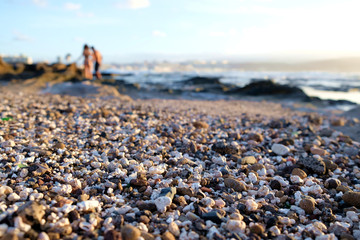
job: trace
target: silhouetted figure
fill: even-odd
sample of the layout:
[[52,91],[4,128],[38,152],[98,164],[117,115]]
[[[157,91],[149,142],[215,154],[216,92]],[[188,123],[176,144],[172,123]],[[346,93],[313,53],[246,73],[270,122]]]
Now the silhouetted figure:
[[93,79],[92,68],[93,68],[92,59],[91,60],[92,55],[90,49],[86,43],[84,46],[83,55],[85,59],[84,60],[84,78],[87,79]]
[[65,60],[67,64],[70,64],[71,60],[71,55],[69,52],[67,55],[66,53]]
[[101,79],[102,77],[101,73],[100,72],[100,68],[102,61],[102,56],[100,52],[94,48],[94,46],[92,47],[93,53],[93,58],[95,61],[95,74],[97,79]]

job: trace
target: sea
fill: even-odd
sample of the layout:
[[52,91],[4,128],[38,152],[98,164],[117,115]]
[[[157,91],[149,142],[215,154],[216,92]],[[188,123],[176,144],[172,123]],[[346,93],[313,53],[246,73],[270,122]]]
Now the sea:
[[115,78],[130,83],[135,83],[144,88],[152,88],[155,86],[162,86],[169,89],[175,88],[180,83],[194,77],[199,77],[218,78],[222,83],[235,85],[241,87],[246,85],[255,79],[273,80],[278,83],[299,87],[309,96],[318,97],[321,99],[340,100],[344,100],[358,104],[360,104],[360,73],[341,73],[319,72],[274,72],[252,71],[234,71],[212,72],[188,72],[180,71],[166,72],[144,71],[125,71],[117,69],[108,69],[103,72],[114,74]]

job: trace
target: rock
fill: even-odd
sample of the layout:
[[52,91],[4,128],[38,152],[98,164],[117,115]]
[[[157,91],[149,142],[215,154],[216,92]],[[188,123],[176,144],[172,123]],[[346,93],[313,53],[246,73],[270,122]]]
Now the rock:
[[279,181],[275,179],[276,180],[271,180],[270,185],[271,188],[275,190],[281,190],[281,186],[282,187],[280,182]]
[[315,199],[314,199],[311,197],[307,196],[307,197],[301,200],[299,204],[299,207],[303,209],[307,214],[312,214],[315,209]]
[[324,156],[329,154],[326,150],[316,147],[311,147],[310,150],[311,153],[315,155]]
[[327,137],[331,137],[332,133],[333,135],[334,130],[327,128],[323,128],[325,129],[321,129],[319,132],[319,135],[322,136]]
[[258,142],[262,142],[264,140],[262,135],[258,133],[251,133],[250,135],[249,133],[248,139],[251,140]]
[[191,197],[195,195],[193,194],[195,194],[193,189],[191,188],[187,188],[183,187],[181,188],[176,188],[177,192],[177,194],[182,196],[187,195]]
[[132,225],[126,224],[121,228],[121,232],[122,238],[124,240],[137,240],[141,235],[141,234],[140,230],[133,226]]
[[238,162],[238,163],[243,165],[248,164],[250,165],[253,164],[257,163],[257,161],[255,157],[253,156],[247,156],[243,158],[239,161]]
[[145,240],[155,240],[155,238],[152,234],[142,231],[141,232],[141,237]]
[[178,226],[175,222],[171,222],[168,227],[168,229],[174,236],[178,237],[180,234],[180,230]]
[[162,234],[161,239],[164,240],[175,240],[176,239],[172,233],[168,231],[166,231],[166,232]]
[[263,226],[260,224],[256,223],[250,227],[250,230],[251,232],[256,234],[260,236],[265,232],[265,230]]
[[349,187],[342,185],[341,185],[337,187],[336,190],[336,191],[345,193],[350,191],[351,193],[351,189]]
[[294,140],[292,139],[284,139],[280,141],[279,144],[286,145],[284,146],[294,145]]
[[225,226],[228,231],[237,233],[240,232],[245,232],[246,226],[245,222],[244,222],[240,220],[237,220],[231,219],[227,221],[226,226]]
[[283,85],[276,83],[272,80],[256,79],[252,79],[251,83],[247,85],[242,88],[238,88],[231,91],[232,92],[234,92],[242,94],[254,96],[271,95],[289,96],[294,97],[303,98],[307,98],[307,96],[300,88],[287,85]]
[[46,173],[50,172],[50,169],[47,164],[44,163],[44,164],[35,163],[35,164],[30,165],[28,169],[28,172],[34,176],[35,177],[44,175]]
[[291,174],[294,175],[298,176],[302,179],[306,178],[307,176],[307,175],[302,169],[298,168],[295,168],[293,169]]
[[246,185],[239,181],[235,179],[231,178],[228,178],[224,179],[224,182],[225,186],[233,189],[238,192],[246,191],[247,189]]
[[325,163],[326,169],[330,170],[331,171],[335,171],[338,167],[338,165],[330,160],[327,159],[322,161]]
[[133,179],[130,181],[130,185],[134,187],[138,187],[147,186],[149,185],[148,181],[146,179],[142,179],[136,178],[138,179]]
[[273,144],[271,150],[278,155],[283,156],[289,154],[290,150],[289,148],[284,145],[280,144]]
[[343,226],[339,223],[335,222],[335,223],[331,225],[328,229],[328,232],[333,233],[337,236],[339,236],[344,233],[347,233],[349,230],[344,226]]
[[158,211],[162,213],[164,213],[166,211],[167,207],[171,206],[172,200],[171,198],[166,196],[161,196],[163,197],[158,197],[154,202],[156,206]]
[[202,214],[201,218],[205,220],[209,220],[215,223],[220,224],[222,221],[223,217],[216,211],[212,211],[207,213]]
[[34,201],[31,201],[27,202],[23,205],[17,210],[17,215],[23,218],[23,220],[25,220],[31,225],[37,224],[41,224],[43,217],[45,214],[44,207],[38,203]]
[[326,166],[323,160],[322,159],[318,159],[311,157],[307,157],[299,160],[299,163],[303,164],[307,169],[311,170],[316,173],[321,175],[325,174],[326,170]]
[[356,156],[360,154],[359,149],[354,147],[344,147],[344,153],[352,157],[352,156]]
[[337,118],[335,119],[331,119],[331,121],[330,121],[332,126],[344,126],[346,122],[346,119],[342,118]]
[[226,144],[222,142],[217,142],[212,146],[212,150],[218,153],[223,155],[228,154],[239,154],[239,150],[238,148],[228,144]]
[[329,189],[333,189],[331,188],[335,189],[341,185],[341,183],[338,179],[332,178],[330,178],[326,180],[324,184],[325,187]]
[[65,149],[66,148],[65,144],[61,142],[57,142],[54,146],[55,149]]
[[206,122],[200,121],[196,121],[198,122],[193,122],[193,126],[198,129],[204,128],[208,128],[209,126]]
[[122,238],[121,233],[115,230],[110,230],[106,232],[104,236],[104,240],[122,240]]
[[68,213],[68,217],[70,222],[72,222],[77,220],[80,218],[80,214],[79,213],[76,209]]
[[256,164],[248,165],[248,167],[247,167],[249,171],[253,171],[257,172],[257,171],[262,169],[266,167],[264,165],[259,163],[254,163]]
[[168,187],[170,188],[166,188],[162,189],[159,195],[159,197],[169,197],[172,201],[174,197],[176,193],[176,191],[177,189],[174,187]]
[[193,77],[191,78],[182,82],[185,84],[190,85],[210,85],[208,84],[215,85],[213,84],[217,85],[221,84],[220,79],[216,77]]
[[352,206],[355,206],[356,208],[360,208],[360,192],[355,192],[349,191],[345,193],[342,197],[343,201]]

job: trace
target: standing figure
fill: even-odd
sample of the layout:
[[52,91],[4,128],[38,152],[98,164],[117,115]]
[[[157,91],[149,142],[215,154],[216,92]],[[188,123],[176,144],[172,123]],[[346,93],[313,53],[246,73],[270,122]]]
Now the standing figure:
[[93,53],[93,58],[95,61],[95,70],[96,78],[101,80],[102,76],[99,69],[100,69],[100,68],[102,61],[102,56],[100,52],[94,48],[94,46],[92,47]]
[[92,55],[90,50],[87,44],[84,45],[83,55],[85,59],[84,60],[84,78],[87,79],[93,79],[93,75],[92,71],[93,69],[92,58],[91,60]]

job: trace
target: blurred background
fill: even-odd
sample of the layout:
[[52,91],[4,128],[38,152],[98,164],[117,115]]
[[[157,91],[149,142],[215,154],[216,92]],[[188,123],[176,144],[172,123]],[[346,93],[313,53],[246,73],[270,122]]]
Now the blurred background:
[[42,62],[53,63],[58,62],[83,64],[79,61],[85,43],[95,47],[101,52],[103,59],[102,69],[103,73],[113,74],[112,78],[132,83],[137,83],[144,87],[161,83],[172,84],[192,76],[217,77],[221,82],[242,86],[254,79],[273,79],[278,83],[290,84],[300,87],[309,94],[325,98],[342,99],[360,103],[359,93],[360,85],[360,33],[357,28],[360,18],[358,12],[360,1],[356,0],[187,0],[114,0],[92,1],[79,0],[67,1],[43,0],[2,0],[0,4],[0,18],[3,24],[0,34],[0,55],[8,63],[20,61],[30,63]]

